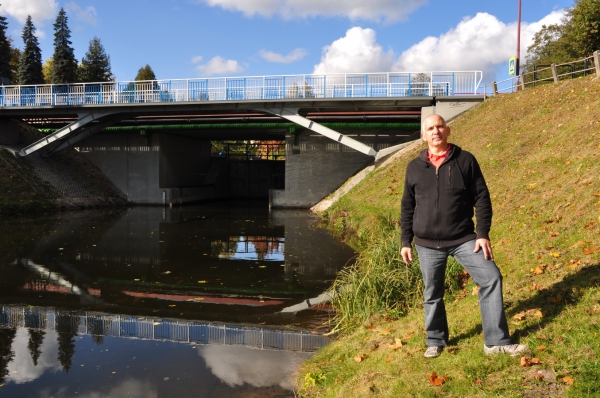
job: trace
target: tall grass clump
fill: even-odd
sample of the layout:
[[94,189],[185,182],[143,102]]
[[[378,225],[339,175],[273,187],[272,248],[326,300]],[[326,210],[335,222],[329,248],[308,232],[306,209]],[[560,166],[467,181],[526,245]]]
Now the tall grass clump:
[[[423,283],[416,251],[413,249],[413,261],[408,265],[404,263],[400,254],[401,245],[400,240],[400,228],[398,223],[386,216],[380,219],[378,225],[378,231],[371,235],[365,249],[359,256],[354,265],[342,271],[338,276],[332,287],[331,302],[336,311],[333,320],[333,332],[342,333],[348,333],[365,322],[374,314],[387,314],[393,317],[400,317],[422,302]],[[453,294],[459,288],[458,275],[462,270],[461,266],[450,257],[446,275],[446,287],[449,294]]]

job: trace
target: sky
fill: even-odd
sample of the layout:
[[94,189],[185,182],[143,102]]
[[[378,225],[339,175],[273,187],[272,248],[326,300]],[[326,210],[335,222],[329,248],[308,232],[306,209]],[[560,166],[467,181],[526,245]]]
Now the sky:
[[[112,71],[119,81],[133,80],[141,66],[150,65],[158,79],[181,79],[205,77],[386,72],[483,71],[484,83],[508,78],[508,59],[516,54],[518,0],[276,0],[101,0],[60,1],[56,0],[0,0],[0,13],[8,18],[8,34],[19,48],[23,47],[21,33],[27,16],[31,15],[42,52],[43,61],[53,55],[53,24],[60,9],[64,8],[67,14],[73,48],[79,62],[85,54],[93,37],[99,37],[111,61]],[[534,35],[544,24],[558,23],[563,17],[565,8],[573,6],[573,0],[522,0],[521,64]]]

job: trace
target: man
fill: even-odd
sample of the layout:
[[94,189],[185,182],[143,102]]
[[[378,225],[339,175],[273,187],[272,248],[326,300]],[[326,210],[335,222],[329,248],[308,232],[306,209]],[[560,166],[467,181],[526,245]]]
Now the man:
[[[427,349],[424,356],[430,358],[439,356],[448,342],[448,327],[444,302],[444,280],[448,256],[453,256],[469,273],[479,287],[479,300],[484,336],[484,354],[507,353],[514,356],[528,349],[525,345],[511,344],[502,298],[502,276],[494,261],[489,235],[492,217],[492,210],[489,192],[477,161],[473,155],[457,146],[447,143],[451,131],[442,117],[434,114],[427,117],[422,124],[422,139],[428,143],[428,149],[423,150],[418,157],[410,162],[406,171],[404,192],[401,205],[401,256],[406,264],[413,260],[411,244],[414,238],[424,282],[424,303]],[[476,211],[476,227],[473,221],[474,207]]]

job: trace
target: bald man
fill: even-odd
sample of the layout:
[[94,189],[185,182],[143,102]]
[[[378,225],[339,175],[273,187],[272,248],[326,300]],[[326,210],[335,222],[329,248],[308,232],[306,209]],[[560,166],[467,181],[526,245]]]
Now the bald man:
[[[439,356],[448,343],[449,335],[444,299],[444,281],[448,256],[453,256],[468,272],[479,287],[479,300],[484,336],[484,354],[506,353],[515,356],[528,349],[525,345],[511,343],[503,303],[501,274],[495,263],[489,236],[492,219],[492,208],[489,192],[479,165],[474,155],[447,141],[452,131],[441,116],[432,114],[423,121],[421,133],[428,146],[418,157],[410,162],[406,171],[404,192],[401,204],[401,256],[407,265],[413,260],[411,244],[414,240],[424,281],[424,305],[427,349],[424,356],[430,359]],[[472,221],[475,213],[476,224]]]

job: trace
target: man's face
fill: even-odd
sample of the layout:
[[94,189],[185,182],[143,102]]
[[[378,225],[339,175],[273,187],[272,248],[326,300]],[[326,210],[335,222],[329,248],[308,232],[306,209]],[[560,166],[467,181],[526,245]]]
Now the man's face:
[[437,148],[445,148],[447,144],[450,133],[450,129],[442,118],[436,115],[431,116],[427,117],[424,123],[424,134],[423,139],[427,142],[430,147]]

